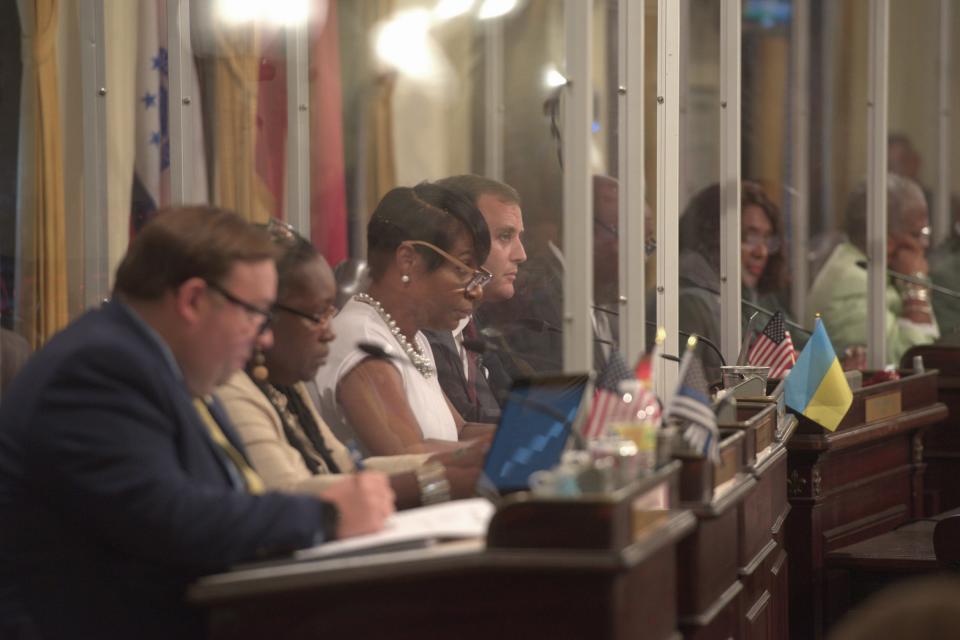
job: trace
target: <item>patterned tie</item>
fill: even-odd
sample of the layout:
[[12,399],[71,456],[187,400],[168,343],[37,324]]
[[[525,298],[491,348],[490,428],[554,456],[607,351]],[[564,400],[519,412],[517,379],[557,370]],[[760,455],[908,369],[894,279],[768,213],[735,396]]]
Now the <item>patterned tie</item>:
[[199,398],[194,398],[194,405],[199,415],[207,428],[212,440],[223,450],[227,459],[241,476],[247,490],[250,494],[259,495],[265,493],[265,487],[261,478],[250,466],[242,454],[231,444],[213,416],[206,402]]

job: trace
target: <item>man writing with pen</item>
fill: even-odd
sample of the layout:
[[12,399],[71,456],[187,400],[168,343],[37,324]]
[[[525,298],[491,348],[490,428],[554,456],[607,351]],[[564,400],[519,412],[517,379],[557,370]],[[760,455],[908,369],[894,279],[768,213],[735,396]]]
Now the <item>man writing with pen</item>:
[[228,211],[198,206],[161,211],[137,234],[118,270],[112,301],[81,316],[34,355],[11,385],[0,408],[0,631],[2,638],[204,638],[204,615],[184,602],[186,587],[197,577],[277,553],[381,529],[395,500],[383,474],[370,472],[297,494],[269,491],[251,466],[228,418],[210,393],[248,359],[254,347],[269,348],[273,339],[270,322],[277,284],[273,247],[267,235]]

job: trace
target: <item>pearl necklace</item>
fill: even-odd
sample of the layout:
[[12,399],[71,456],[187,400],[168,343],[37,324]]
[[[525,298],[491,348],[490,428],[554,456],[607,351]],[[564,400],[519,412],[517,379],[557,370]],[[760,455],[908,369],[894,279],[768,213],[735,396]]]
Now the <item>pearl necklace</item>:
[[359,293],[354,296],[354,300],[367,304],[374,309],[387,326],[389,330],[414,366],[425,378],[429,378],[433,375],[434,371],[429,358],[416,346],[410,343],[400,330],[396,323],[389,314],[376,299],[365,293]]

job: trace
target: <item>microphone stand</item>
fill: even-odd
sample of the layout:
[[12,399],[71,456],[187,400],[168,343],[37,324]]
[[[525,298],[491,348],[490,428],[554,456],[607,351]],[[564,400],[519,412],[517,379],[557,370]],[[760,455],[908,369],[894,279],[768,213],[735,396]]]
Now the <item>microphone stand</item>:
[[[699,334],[692,334],[681,330],[677,330],[678,334],[688,339],[693,335],[695,335],[698,341],[703,343],[709,347],[718,357],[722,366],[726,366],[726,362],[719,348],[710,340]],[[657,327],[656,323],[646,319],[646,324],[655,328]],[[668,357],[664,355],[666,359],[671,360],[675,357]]]
[[[956,299],[960,299],[960,292],[933,283],[927,280],[906,274],[887,268],[887,273],[890,277],[926,288],[951,298]],[[868,269],[868,262],[865,260],[859,260],[856,264],[863,269]]]

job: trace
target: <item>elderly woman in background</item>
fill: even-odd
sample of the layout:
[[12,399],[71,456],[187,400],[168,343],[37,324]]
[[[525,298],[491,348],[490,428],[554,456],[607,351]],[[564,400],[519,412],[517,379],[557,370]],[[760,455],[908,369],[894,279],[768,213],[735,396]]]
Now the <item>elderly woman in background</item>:
[[[239,372],[216,391],[243,441],[252,464],[269,488],[297,492],[322,491],[348,473],[356,472],[356,463],[348,449],[335,437],[319,415],[303,383],[312,379],[326,358],[335,335],[331,326],[335,311],[336,289],[332,272],[326,262],[308,242],[281,224],[271,223],[269,228],[277,246],[278,296],[274,306],[273,329],[274,341],[269,349],[256,355],[245,371]],[[451,498],[472,495],[479,471],[480,449],[469,450],[436,455],[420,454],[370,458],[364,461],[365,468],[388,472],[399,509]]]
[[[492,274],[481,268],[490,250],[489,230],[479,210],[464,197],[436,185],[424,183],[412,188],[395,188],[385,195],[371,217],[367,231],[371,283],[367,291],[351,298],[333,322],[338,339],[333,345],[327,363],[315,377],[320,394],[322,415],[341,439],[358,439],[367,454],[382,455],[449,450],[460,440],[491,436],[493,425],[466,423],[444,396],[437,379],[432,350],[421,329],[451,330],[471,314]],[[358,346],[374,344],[375,354]]]

